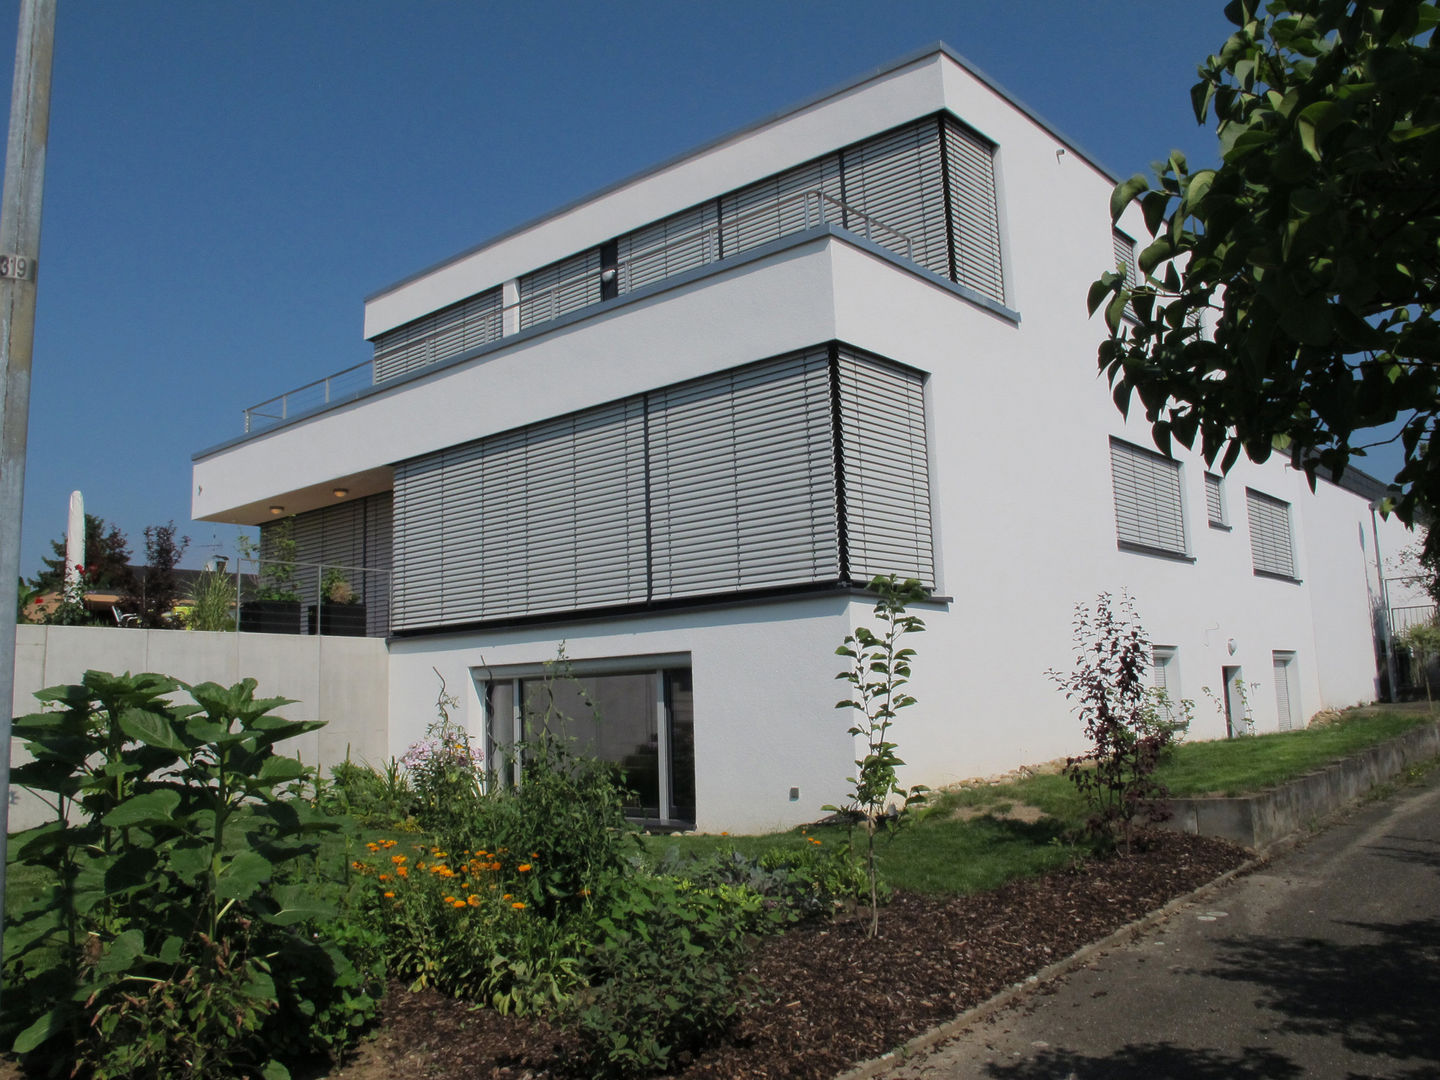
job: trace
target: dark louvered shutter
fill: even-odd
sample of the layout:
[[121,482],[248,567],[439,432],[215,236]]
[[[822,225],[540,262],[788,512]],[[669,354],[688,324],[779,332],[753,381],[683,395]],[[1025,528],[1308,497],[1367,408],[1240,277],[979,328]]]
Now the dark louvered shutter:
[[598,249],[591,249],[521,277],[518,282],[519,300],[519,321],[522,329],[548,321],[566,313],[600,301],[600,254]]
[[675,215],[620,237],[618,244],[618,292],[625,293],[716,260],[720,257],[716,209],[714,201]]
[[947,278],[949,263],[939,128],[933,119],[911,124],[847,149],[844,154],[844,189],[846,205],[862,211],[864,216],[844,211],[841,225]]
[[928,587],[935,585],[923,376],[918,372],[843,349],[839,356],[839,385],[849,572],[852,579],[864,584],[876,575],[895,574],[902,578],[915,577]]
[[832,580],[839,575],[827,356],[822,349],[740,369],[650,394],[650,433],[653,590],[656,597],[679,597]]
[[1290,504],[1247,487],[1247,512],[1252,552],[1252,563],[1254,571],[1286,577],[1295,577],[1294,554],[1290,518]]
[[502,313],[501,288],[495,287],[374,338],[374,381],[379,382],[458,355],[501,337]]
[[1180,470],[1177,462],[1131,444],[1112,439],[1110,444],[1117,533],[1119,543],[1183,556],[1187,553]]
[[957,278],[959,282],[1000,303],[1005,301],[1004,282],[1001,258],[999,221],[992,144],[947,117],[945,125],[945,148],[953,224]]
[[842,195],[838,154],[831,154],[746,187],[723,197],[721,201],[721,229],[725,257],[733,255],[827,220],[839,222],[838,206],[806,193],[819,191],[838,201]]

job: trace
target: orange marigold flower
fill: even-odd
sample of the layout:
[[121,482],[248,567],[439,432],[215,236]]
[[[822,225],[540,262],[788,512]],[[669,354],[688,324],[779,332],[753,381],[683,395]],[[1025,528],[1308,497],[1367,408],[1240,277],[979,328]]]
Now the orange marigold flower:
[[516,868],[520,872],[527,872],[531,869],[531,865],[527,863],[528,864],[521,864]]
[[501,863],[498,861],[493,861],[489,864],[488,869],[492,871],[497,871],[501,869]]
[[359,861],[352,861],[352,868],[358,870],[364,870],[364,864]]
[[395,897],[395,893],[392,891],[387,891],[383,894],[385,898],[393,899]]
[[525,903],[521,902],[515,902],[511,904],[512,909],[522,910],[526,907]]
[[452,906],[457,909],[463,909],[467,907],[466,901],[456,899],[458,900],[453,901]]
[[408,869],[402,866],[397,869],[397,875],[403,878],[408,876]]
[[481,902],[481,898],[477,895],[472,894],[467,897],[467,902],[469,906],[476,907],[480,906]]
[[507,901],[512,899],[512,894],[508,893],[502,895],[502,899]]
[[367,849],[373,852],[378,852],[379,848],[378,844],[374,842],[370,842],[366,844]]
[[395,855],[391,856],[391,861],[397,865],[402,864],[407,861],[407,856],[402,854],[400,855]]
[[379,882],[385,882],[389,880],[391,876],[382,873],[378,877]]

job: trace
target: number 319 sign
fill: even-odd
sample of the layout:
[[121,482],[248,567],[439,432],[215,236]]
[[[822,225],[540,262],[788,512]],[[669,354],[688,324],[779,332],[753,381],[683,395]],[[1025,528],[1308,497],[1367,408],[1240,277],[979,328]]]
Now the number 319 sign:
[[18,280],[34,280],[35,274],[35,260],[24,256],[9,254],[0,254],[0,278],[8,278]]

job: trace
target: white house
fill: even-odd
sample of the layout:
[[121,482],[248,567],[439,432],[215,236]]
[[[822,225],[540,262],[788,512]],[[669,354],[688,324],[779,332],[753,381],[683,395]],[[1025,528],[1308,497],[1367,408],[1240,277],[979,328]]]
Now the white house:
[[[1377,544],[1392,555],[1406,535],[1370,511],[1381,486],[1361,475],[1314,491],[1279,459],[1211,476],[1197,457],[1157,455],[1144,425],[1117,414],[1094,361],[1103,326],[1086,314],[1086,286],[1144,235],[1138,218],[1113,230],[1107,204],[1116,178],[943,45],[921,52],[569,205],[379,291],[365,302],[365,334],[375,347],[365,386],[297,413],[289,396],[247,412],[247,434],[194,456],[194,516],[263,527],[289,515],[304,557],[394,573],[388,608],[374,581],[368,589],[372,633],[389,633],[389,750],[399,756],[433,719],[437,669],[460,696],[462,721],[495,752],[544,698],[545,664],[560,652],[604,719],[584,732],[601,755],[626,762],[648,817],[738,831],[798,824],[843,797],[856,755],[833,650],[873,604],[859,587],[877,572],[919,577],[932,588],[912,688],[919,701],[896,731],[911,781],[939,785],[1077,751],[1080,729],[1045,670],[1070,666],[1073,605],[1127,589],[1156,645],[1156,680],[1197,704],[1196,736],[1222,737],[1244,708],[1260,731],[1299,725],[1318,710],[1377,697],[1373,612],[1379,602]],[[553,688],[570,715],[591,715],[567,681]]]

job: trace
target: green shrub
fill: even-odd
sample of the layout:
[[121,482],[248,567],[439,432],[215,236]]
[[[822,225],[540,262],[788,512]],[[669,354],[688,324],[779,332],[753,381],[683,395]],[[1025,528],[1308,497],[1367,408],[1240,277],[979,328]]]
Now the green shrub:
[[751,916],[742,891],[722,886],[714,889],[688,888],[670,876],[633,875],[616,881],[597,925],[601,936],[590,956],[590,988],[576,998],[565,1018],[581,1043],[579,1067],[598,1079],[643,1076],[685,1061],[729,1028],[747,995],[745,922]]
[[[318,833],[337,828],[302,802],[276,794],[305,773],[299,761],[274,753],[275,743],[318,727],[318,722],[289,722],[271,713],[284,699],[255,699],[253,679],[227,689],[212,683],[187,686],[159,675],[115,676],[89,671],[80,685],[50,688],[36,697],[59,708],[16,719],[14,730],[35,759],[14,769],[14,782],[51,798],[56,820],[32,832],[15,854],[15,862],[47,874],[50,883],[6,925],[3,1030],[28,1071],[107,1077],[283,1077],[285,1060],[338,1050],[374,1012],[375,971],[356,969],[340,936],[326,935],[335,912],[312,871]],[[183,688],[195,704],[170,705],[166,698]],[[296,1024],[296,1014],[318,1018],[316,1024]]]
[[332,767],[330,780],[321,786],[316,799],[317,808],[333,816],[346,815],[361,824],[376,826],[402,826],[413,818],[417,808],[416,795],[402,766],[393,756],[380,771],[367,764],[355,763],[347,759]]

